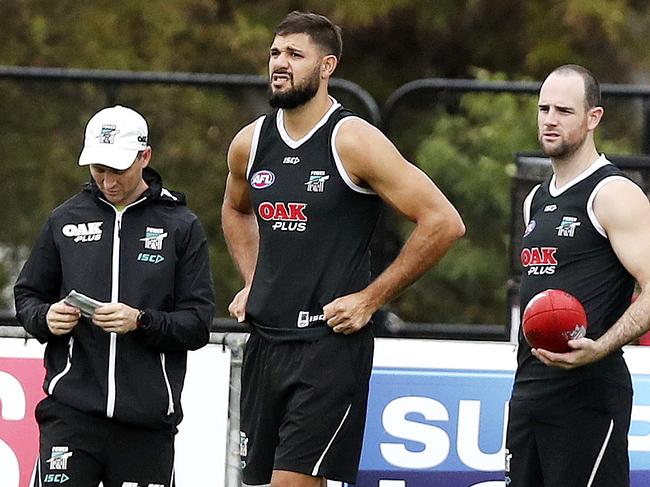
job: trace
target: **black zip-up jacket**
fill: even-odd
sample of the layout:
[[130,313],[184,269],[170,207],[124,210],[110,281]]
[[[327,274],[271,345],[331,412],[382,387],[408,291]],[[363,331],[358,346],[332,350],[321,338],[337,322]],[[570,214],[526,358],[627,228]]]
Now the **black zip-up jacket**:
[[[207,343],[214,309],[214,300],[206,237],[198,218],[186,207],[184,195],[163,188],[160,176],[153,169],[146,167],[143,175],[150,188],[136,201],[119,211],[107,201],[92,180],[83,190],[53,211],[38,238],[14,288],[17,318],[27,331],[42,343],[46,342],[44,391],[56,400],[86,413],[105,416],[123,423],[158,429],[175,430],[182,417],[180,400],[186,369],[187,350],[198,349]],[[50,306],[67,295],[73,289],[103,302],[120,302],[146,311],[145,326],[123,335],[108,333],[83,316],[71,333],[57,336],[50,332],[46,322],[46,314]]]

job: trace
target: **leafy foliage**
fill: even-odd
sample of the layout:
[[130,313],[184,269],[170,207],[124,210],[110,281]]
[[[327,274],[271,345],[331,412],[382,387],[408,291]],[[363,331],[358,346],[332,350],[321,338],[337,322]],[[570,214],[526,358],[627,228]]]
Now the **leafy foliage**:
[[[427,172],[459,210],[466,224],[467,234],[435,268],[414,285],[414,293],[408,294],[398,303],[403,313],[419,321],[481,323],[501,323],[505,321],[507,271],[511,216],[510,201],[511,178],[514,173],[514,152],[536,149],[536,99],[508,94],[468,94],[461,97],[457,107],[450,113],[440,108],[432,118],[430,130],[418,147],[415,159],[418,166]],[[488,73],[478,72],[479,78],[486,78]]]
[[[540,79],[557,64],[576,62],[590,66],[603,83],[641,81],[649,65],[646,36],[650,23],[649,4],[636,0],[502,0],[442,0],[434,3],[422,0],[361,0],[353,3],[334,0],[221,1],[217,0],[102,0],[94,1],[3,0],[0,4],[0,64],[147,71],[264,74],[274,27],[292,9],[318,11],[343,26],[345,49],[338,76],[358,83],[380,102],[407,81],[428,77],[454,77],[491,79],[494,72],[507,79]],[[0,208],[0,288],[7,289],[49,211],[75,192],[88,177],[87,171],[76,166],[86,120],[102,106],[119,103],[136,108],[149,119],[154,151],[153,166],[160,170],[168,187],[187,192],[190,205],[202,220],[209,237],[219,316],[227,315],[227,303],[241,283],[227,253],[220,227],[219,212],[227,169],[225,160],[228,144],[238,130],[267,109],[262,90],[26,81],[0,79],[0,171],[4,200]],[[424,169],[459,208],[469,228],[466,238],[445,259],[394,304],[403,319],[444,322],[504,322],[511,183],[513,152],[535,149],[534,100],[522,96],[474,94],[457,99],[443,94],[430,101],[424,96],[394,115],[389,133],[402,151]],[[617,101],[611,103],[598,145],[607,152],[639,151],[644,137],[640,119],[643,107]],[[12,298],[6,292],[0,296],[0,307],[10,307]]]

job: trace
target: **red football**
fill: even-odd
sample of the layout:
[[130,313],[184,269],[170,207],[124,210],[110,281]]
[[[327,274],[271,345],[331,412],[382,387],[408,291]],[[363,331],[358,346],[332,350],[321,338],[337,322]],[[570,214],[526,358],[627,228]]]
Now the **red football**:
[[524,311],[522,321],[524,335],[531,348],[539,348],[554,352],[566,352],[571,350],[567,343],[568,340],[580,338],[585,336],[587,327],[587,318],[585,310],[579,300],[570,294],[561,290],[547,289],[534,296],[528,303]]

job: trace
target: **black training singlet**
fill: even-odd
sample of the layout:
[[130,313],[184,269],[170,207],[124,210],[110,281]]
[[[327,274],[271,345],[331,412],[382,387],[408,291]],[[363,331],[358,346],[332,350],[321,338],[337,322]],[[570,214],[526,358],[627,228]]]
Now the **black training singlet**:
[[282,109],[256,121],[247,174],[249,191],[259,227],[259,251],[254,278],[246,307],[247,319],[259,333],[269,339],[290,340],[314,340],[330,332],[323,318],[323,306],[336,298],[365,288],[370,281],[369,247],[381,208],[381,199],[370,189],[356,185],[348,176],[335,149],[333,142],[344,118],[353,115],[333,100],[333,106],[304,138],[293,141],[284,130]]
[[[520,292],[521,312],[533,296],[546,289],[561,289],[575,296],[584,306],[588,319],[587,338],[597,339],[614,324],[630,304],[635,281],[620,262],[613,250],[604,230],[598,222],[593,211],[593,200],[598,190],[614,178],[627,178],[602,155],[592,166],[560,190],[555,189],[555,177],[532,189],[524,204],[524,216],[526,224],[521,255],[523,269]],[[597,377],[627,387],[631,387],[629,374],[620,350],[598,362],[568,371],[547,366],[532,356],[521,326],[519,332],[518,365],[512,398],[534,398],[563,391],[579,382]]]

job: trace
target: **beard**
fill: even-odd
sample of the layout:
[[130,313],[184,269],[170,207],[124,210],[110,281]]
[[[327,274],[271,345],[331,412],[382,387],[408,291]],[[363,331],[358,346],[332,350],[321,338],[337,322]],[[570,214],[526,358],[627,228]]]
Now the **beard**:
[[272,108],[293,109],[302,106],[313,98],[318,91],[320,79],[318,66],[308,80],[304,86],[293,86],[285,91],[272,92],[272,88],[269,83],[269,103]]
[[544,144],[543,138],[541,132],[538,136],[538,140],[544,154],[555,159],[568,159],[582,147],[587,139],[587,125],[585,124],[571,132],[565,133],[564,137],[559,144]]
[[570,159],[584,145],[587,139],[588,129],[586,120],[583,120],[580,125],[568,131],[564,131],[561,139],[552,144],[545,144],[543,140],[543,132],[541,126],[538,135],[538,141],[544,154],[555,159]]
[[584,143],[585,142],[585,138],[572,142],[564,141],[556,146],[548,146],[544,144],[541,135],[538,140],[544,154],[555,159],[567,159],[577,152]]

